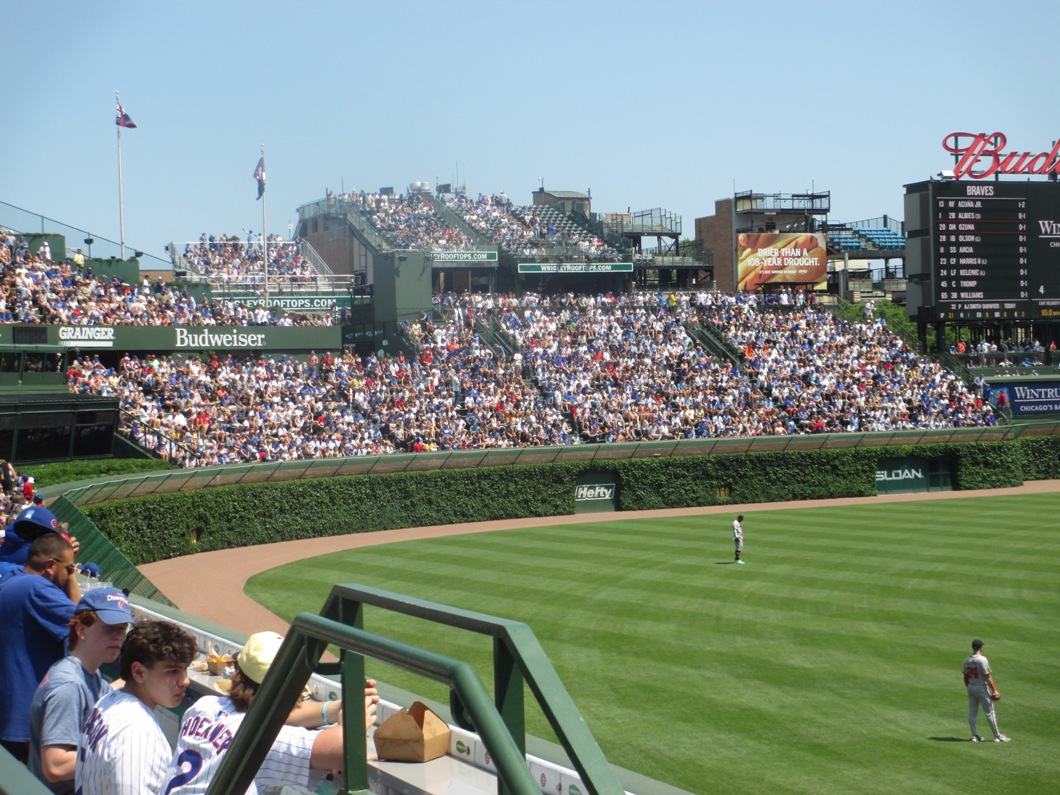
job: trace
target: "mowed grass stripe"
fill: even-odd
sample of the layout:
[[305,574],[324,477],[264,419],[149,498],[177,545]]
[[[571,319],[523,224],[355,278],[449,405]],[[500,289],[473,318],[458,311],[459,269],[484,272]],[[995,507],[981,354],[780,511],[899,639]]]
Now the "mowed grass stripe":
[[[1053,792],[1053,743],[1060,712],[1055,683],[1060,672],[1057,626],[1060,494],[780,511],[745,510],[748,566],[732,566],[730,514],[534,528],[361,549],[282,567],[252,579],[247,592],[288,618],[307,578],[316,580],[301,609],[320,610],[328,582],[358,582],[527,622],[532,627],[611,761],[695,792],[957,793],[973,782],[986,792]],[[966,743],[965,702],[959,671],[969,639],[982,634],[1005,696],[1000,709],[1002,729],[1016,738],[1013,744],[987,747]],[[370,610],[366,626],[472,662],[489,684],[489,641]],[[381,679],[443,702],[448,694],[422,680],[386,669]],[[530,732],[549,738],[541,715],[530,711]]]

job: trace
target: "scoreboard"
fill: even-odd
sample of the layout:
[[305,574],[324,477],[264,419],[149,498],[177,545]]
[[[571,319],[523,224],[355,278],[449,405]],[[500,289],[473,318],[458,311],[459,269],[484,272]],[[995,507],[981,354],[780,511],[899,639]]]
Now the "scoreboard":
[[[907,233],[920,237],[920,273],[929,265],[930,287],[921,293],[921,304],[934,306],[934,320],[970,321],[1060,318],[1060,185],[1053,182],[978,181],[963,180],[919,183],[907,187]],[[917,263],[907,261],[907,274],[913,273]]]

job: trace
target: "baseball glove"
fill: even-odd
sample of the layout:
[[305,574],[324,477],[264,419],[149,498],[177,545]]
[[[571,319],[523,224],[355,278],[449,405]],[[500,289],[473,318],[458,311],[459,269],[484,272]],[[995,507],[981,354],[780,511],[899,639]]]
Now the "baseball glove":
[[1001,696],[1000,692],[993,692],[990,696],[991,700],[995,701],[996,702],[1001,700]]

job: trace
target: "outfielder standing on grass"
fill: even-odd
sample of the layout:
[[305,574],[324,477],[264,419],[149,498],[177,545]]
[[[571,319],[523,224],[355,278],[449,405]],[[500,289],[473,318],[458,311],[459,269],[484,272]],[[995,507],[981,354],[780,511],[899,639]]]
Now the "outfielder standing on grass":
[[742,528],[743,515],[738,515],[737,519],[733,521],[732,525],[733,531],[733,538],[735,546],[735,558],[734,563],[743,565],[744,561],[741,559],[744,543],[744,538]]
[[1000,694],[995,685],[987,658],[980,653],[985,643],[979,638],[972,640],[972,653],[966,659],[963,666],[963,676],[968,695],[969,711],[969,723],[973,742],[982,742],[983,738],[976,732],[976,724],[979,707],[981,706],[993,733],[995,742],[1009,742],[1010,738],[1001,733],[998,728],[994,706],[994,702],[1000,699]]

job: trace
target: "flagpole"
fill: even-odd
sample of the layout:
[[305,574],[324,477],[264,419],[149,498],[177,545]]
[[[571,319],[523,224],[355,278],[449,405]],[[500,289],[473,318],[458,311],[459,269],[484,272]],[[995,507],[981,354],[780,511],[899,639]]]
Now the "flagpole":
[[[265,292],[265,302],[266,310],[268,310],[269,289],[268,278],[268,269],[269,265],[268,254],[267,219],[266,205],[267,203],[267,197],[264,193],[262,196],[262,210],[263,216],[262,229],[264,260]],[[264,144],[261,144],[261,158],[264,159]]]
[[[123,182],[122,162],[121,133],[122,125],[118,123],[117,128],[118,167],[119,185],[119,197],[120,231],[121,259],[125,260],[124,225]],[[120,104],[119,92],[116,90],[116,103]]]

